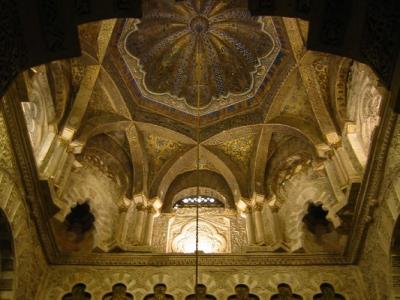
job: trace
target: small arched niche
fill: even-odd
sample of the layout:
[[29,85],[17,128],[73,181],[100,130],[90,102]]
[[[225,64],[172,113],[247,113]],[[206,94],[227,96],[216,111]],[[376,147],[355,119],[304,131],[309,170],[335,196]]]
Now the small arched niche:
[[325,282],[320,285],[320,288],[321,292],[313,296],[313,300],[345,300],[345,298],[343,295],[336,293],[335,289],[334,288],[331,284]]
[[102,299],[103,300],[133,300],[134,298],[132,294],[127,291],[127,286],[121,283],[118,283],[114,285],[113,284],[112,291],[106,294]]
[[227,300],[239,300],[243,299],[250,300],[260,300],[260,299],[257,295],[250,293],[250,287],[245,284],[237,284],[235,287],[235,294],[230,296],[229,296]]
[[153,293],[149,294],[147,294],[144,298],[144,300],[152,300],[161,299],[170,300],[174,300],[174,298],[172,295],[168,294],[167,293],[167,285],[163,283],[157,283],[153,288]]
[[270,300],[292,299],[295,300],[303,300],[303,297],[297,294],[293,293],[292,289],[290,285],[286,283],[279,283],[277,287],[277,293],[271,296]]
[[86,291],[86,285],[82,283],[79,283],[74,285],[69,293],[65,294],[62,298],[62,300],[91,300],[92,298],[91,294],[87,292]]
[[13,239],[11,228],[7,218],[2,210],[0,210],[0,299],[14,299],[15,282],[14,278],[15,264],[15,257]]

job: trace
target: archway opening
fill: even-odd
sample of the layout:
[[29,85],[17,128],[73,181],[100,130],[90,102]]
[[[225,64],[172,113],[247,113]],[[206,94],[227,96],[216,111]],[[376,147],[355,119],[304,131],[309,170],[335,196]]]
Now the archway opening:
[[391,251],[391,256],[392,276],[392,281],[393,295],[396,299],[400,298],[400,218],[398,218],[396,222],[392,236]]
[[11,228],[9,223],[3,211],[0,209],[0,298],[5,300],[14,298],[14,280],[15,260],[13,240]]

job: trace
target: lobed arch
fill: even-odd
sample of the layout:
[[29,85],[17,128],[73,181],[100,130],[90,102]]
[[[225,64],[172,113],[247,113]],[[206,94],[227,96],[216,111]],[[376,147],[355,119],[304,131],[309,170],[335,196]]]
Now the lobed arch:
[[324,177],[322,177],[312,181],[302,188],[295,199],[289,203],[282,204],[281,213],[286,216],[287,216],[289,220],[286,224],[288,237],[290,241],[290,245],[289,248],[293,251],[301,248],[303,243],[303,237],[304,233],[303,226],[303,219],[307,213],[309,204],[312,203],[317,205],[322,204],[322,209],[329,212],[326,218],[333,224],[334,228],[340,227],[341,221],[337,214],[340,208],[339,206],[335,206],[334,196],[331,192],[328,180]]
[[247,274],[243,273],[236,273],[227,278],[226,286],[226,290],[232,292],[230,293],[234,294],[235,288],[238,284],[242,284],[246,285],[249,289],[250,293],[260,295],[261,292],[262,294],[262,283],[257,281],[255,278]]
[[[80,272],[76,272],[65,278],[58,285],[46,290],[42,290],[40,295],[40,299],[53,300],[57,299],[61,299],[70,292],[75,285],[79,283],[85,285],[85,291],[91,294],[92,299],[101,299],[101,292],[99,288],[98,282],[96,280],[92,275],[87,272],[82,271]],[[52,280],[49,278],[47,278],[47,281]]]
[[119,208],[112,198],[109,194],[104,194],[103,191],[96,190],[95,187],[89,187],[82,185],[82,181],[87,180],[92,181],[97,179],[94,175],[84,170],[80,170],[79,173],[72,177],[72,181],[69,182],[71,188],[63,196],[63,205],[58,213],[54,218],[60,222],[63,222],[73,206],[87,202],[90,207],[90,211],[95,217],[93,233],[94,241],[93,249],[96,247],[107,252],[112,245],[111,241],[115,238],[113,229],[117,225],[113,222],[118,216],[119,212]]
[[361,291],[359,291],[349,288],[348,283],[342,278],[341,278],[337,276],[332,276],[332,274],[330,274],[322,273],[315,277],[310,281],[310,287],[314,292],[316,294],[315,292],[320,290],[322,284],[329,284],[335,289],[336,293],[340,293],[347,300],[354,299],[358,299],[363,296],[364,296]]

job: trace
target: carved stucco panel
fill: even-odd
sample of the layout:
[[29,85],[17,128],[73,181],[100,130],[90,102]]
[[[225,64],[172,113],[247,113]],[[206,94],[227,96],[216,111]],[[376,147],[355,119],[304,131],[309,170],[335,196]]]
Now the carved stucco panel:
[[[234,211],[217,209],[213,211],[209,209],[201,209],[200,214],[200,219],[204,222],[210,223],[213,226],[217,233],[222,235],[228,244],[226,250],[228,252],[237,253],[243,251],[243,247],[247,244],[247,238],[244,218],[243,218]],[[181,233],[181,229],[192,221],[194,214],[183,214],[177,213],[163,213],[155,218],[153,235],[151,247],[158,252],[171,252],[172,250],[171,246],[174,239]]]
[[368,155],[375,129],[378,125],[380,121],[380,109],[384,99],[386,97],[386,93],[383,87],[379,86],[378,80],[370,68],[365,65],[355,62],[351,68],[351,74],[348,85],[347,118],[352,122],[346,124],[347,130],[347,137],[352,145],[361,164],[365,167]]
[[162,252],[166,252],[167,242],[168,232],[166,229],[168,228],[170,219],[174,216],[172,215],[174,214],[164,213],[154,219],[154,227],[152,240],[152,244],[151,244],[155,251]]

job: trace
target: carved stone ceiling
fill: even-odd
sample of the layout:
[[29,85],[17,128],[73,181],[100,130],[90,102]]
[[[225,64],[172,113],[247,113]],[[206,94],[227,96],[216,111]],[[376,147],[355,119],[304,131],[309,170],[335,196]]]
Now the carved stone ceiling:
[[247,1],[194,0],[178,2],[167,0],[158,1],[152,0],[144,2],[144,17],[140,20],[129,19],[119,25],[113,39],[118,49],[111,50],[113,65],[124,78],[134,96],[130,100],[150,114],[156,114],[179,121],[192,126],[197,125],[196,116],[201,115],[201,125],[206,126],[220,122],[240,113],[248,113],[258,107],[263,107],[258,113],[263,114],[268,110],[279,82],[283,80],[285,72],[293,62],[281,19],[268,17],[262,18],[251,17],[247,9]]
[[[288,21],[281,18],[269,17],[258,18],[249,16],[246,1],[189,0],[177,2],[169,0],[156,1],[152,0],[144,2],[144,16],[141,20],[134,19],[116,20],[109,31],[109,43],[78,134],[78,140],[83,144],[98,132],[113,130],[126,131],[137,175],[134,186],[135,193],[146,192],[151,197],[161,197],[177,175],[194,170],[193,156],[197,135],[196,128],[200,123],[201,159],[201,168],[222,174],[237,192],[236,200],[241,197],[250,198],[255,191],[255,179],[262,194],[263,177],[257,178],[256,174],[264,174],[263,166],[269,150],[269,136],[275,131],[304,138],[315,147],[326,147],[325,130],[318,124],[330,115],[316,115],[317,109],[325,110],[321,99],[311,99],[309,94],[318,92],[318,80],[323,81],[325,72],[311,80],[315,91],[305,85],[301,70],[296,67],[294,49],[304,47],[304,42],[296,40]],[[80,70],[98,58],[107,27],[103,24],[96,26],[92,24],[80,26],[84,55],[74,63],[76,78],[82,77]],[[305,60],[307,66],[312,64],[316,58],[312,56]],[[302,32],[294,20],[297,32],[300,36]],[[306,72],[312,75],[313,69]]]
[[[151,241],[142,241],[131,214],[124,215],[126,209],[136,210],[139,215],[161,209],[161,213],[170,213],[175,200],[202,184],[201,189],[224,197],[229,208],[236,208],[243,213],[252,206],[257,212],[261,203],[269,203],[265,214],[270,217],[268,209],[280,209],[289,229],[282,244],[278,246],[279,235],[269,231],[265,232],[265,245],[276,241],[277,249],[301,250],[297,245],[300,235],[305,205],[297,187],[309,184],[307,199],[319,199],[320,189],[328,191],[322,200],[328,204],[330,190],[324,168],[342,167],[335,154],[343,136],[346,111],[346,87],[350,62],[338,57],[307,51],[305,47],[306,24],[298,20],[273,17],[251,18],[245,0],[222,1],[218,0],[146,0],[143,19],[124,19],[96,22],[79,26],[83,55],[65,62],[65,78],[71,85],[71,103],[61,102],[65,107],[65,118],[58,125],[57,137],[62,141],[56,147],[70,147],[55,154],[54,164],[63,161],[70,163],[71,180],[55,187],[64,202],[56,205],[66,215],[78,199],[93,199],[93,211],[98,221],[98,243],[103,252],[112,251],[116,243],[127,251]],[[335,182],[335,198],[344,202],[343,186]],[[195,176],[197,154],[202,178]],[[47,65],[39,72],[45,80],[46,69],[55,68]],[[62,160],[56,155],[61,152],[71,156]],[[126,228],[117,219],[126,217]],[[138,219],[143,226],[149,222]],[[198,137],[199,153],[196,147]]]

